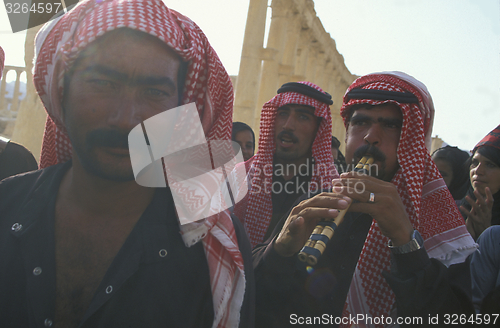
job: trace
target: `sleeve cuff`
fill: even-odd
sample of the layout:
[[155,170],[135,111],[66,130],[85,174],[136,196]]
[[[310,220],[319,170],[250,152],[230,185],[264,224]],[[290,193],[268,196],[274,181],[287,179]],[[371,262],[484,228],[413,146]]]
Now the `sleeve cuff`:
[[408,278],[413,275],[417,271],[422,270],[431,262],[425,248],[420,248],[420,249],[409,253],[401,254],[395,254],[391,253],[391,273],[401,278]]

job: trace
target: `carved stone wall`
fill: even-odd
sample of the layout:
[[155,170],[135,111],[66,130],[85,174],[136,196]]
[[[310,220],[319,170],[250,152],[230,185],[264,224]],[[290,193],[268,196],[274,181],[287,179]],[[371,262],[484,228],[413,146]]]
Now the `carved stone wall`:
[[284,83],[305,80],[315,83],[332,95],[334,102],[332,109],[333,128],[331,133],[343,142],[345,138],[345,131],[339,112],[342,102],[342,97],[346,89],[357,77],[349,72],[344,62],[343,56],[337,51],[335,42],[325,30],[314,9],[314,4],[312,0],[273,0],[271,5],[272,14],[267,44],[264,48],[264,40],[267,6],[268,0],[250,0],[241,58],[240,68],[235,87],[234,120],[244,122],[250,125],[258,136],[261,109],[263,104],[275,96],[278,88]]

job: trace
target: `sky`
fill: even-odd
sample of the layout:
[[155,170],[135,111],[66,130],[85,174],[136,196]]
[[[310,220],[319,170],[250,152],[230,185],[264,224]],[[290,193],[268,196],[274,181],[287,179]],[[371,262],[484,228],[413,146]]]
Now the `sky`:
[[[314,0],[315,9],[326,30],[336,42],[338,51],[344,56],[345,64],[352,74],[361,75],[382,71],[398,70],[410,74],[425,84],[433,97],[436,112],[434,121],[433,136],[438,136],[447,143],[468,150],[500,123],[500,0]],[[238,71],[249,0],[165,0],[166,5],[193,19],[201,28],[218,54],[230,75],[237,75]],[[0,44],[6,52],[6,65],[24,66],[24,32],[12,33],[4,5],[0,7]]]

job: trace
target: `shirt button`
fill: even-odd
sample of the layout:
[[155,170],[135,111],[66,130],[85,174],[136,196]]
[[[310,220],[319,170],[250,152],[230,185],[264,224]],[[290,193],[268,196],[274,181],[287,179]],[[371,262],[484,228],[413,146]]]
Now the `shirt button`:
[[354,235],[350,235],[349,239],[352,240],[354,239]]
[[42,269],[39,267],[35,267],[33,271],[33,274],[36,276],[40,275],[42,273]]
[[22,224],[16,223],[10,228],[15,232],[18,232],[22,230],[23,227]]
[[113,288],[110,284],[109,286],[107,286],[106,290],[106,294],[110,294],[113,290]]
[[165,258],[167,254],[167,250],[165,249],[161,249],[159,252],[159,256],[163,258],[164,256]]
[[48,318],[46,320],[45,318],[44,325],[46,327],[51,327],[53,325],[53,321]]
[[340,266],[340,267],[343,271],[345,268],[345,266],[343,264],[341,265]]

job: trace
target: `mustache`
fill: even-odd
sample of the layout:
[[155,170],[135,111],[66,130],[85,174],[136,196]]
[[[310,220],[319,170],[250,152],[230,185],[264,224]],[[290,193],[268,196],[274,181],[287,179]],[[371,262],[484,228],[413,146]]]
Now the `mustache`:
[[363,145],[355,151],[354,156],[354,158],[358,158],[360,159],[367,154],[373,157],[375,161],[383,162],[387,159],[386,158],[385,154],[380,151],[377,147],[374,147],[370,145]]
[[288,136],[293,142],[297,142],[299,141],[297,137],[292,133],[288,131],[283,131],[278,134],[277,139],[279,139],[283,137],[284,136]]
[[87,134],[86,139],[87,145],[90,147],[103,147],[124,148],[128,148],[128,136],[129,132],[125,132],[120,130],[112,129],[98,129],[92,131]]

